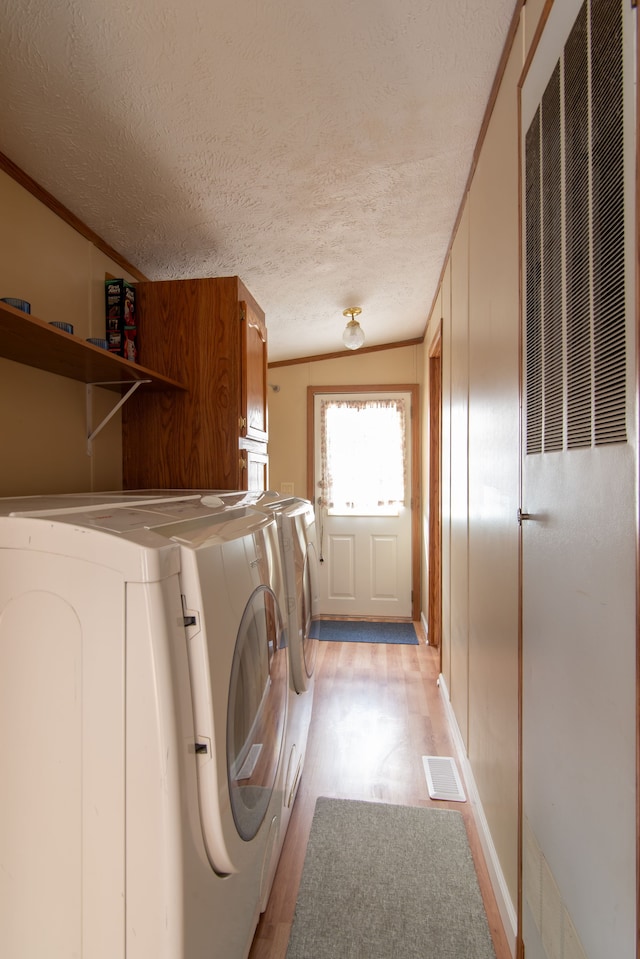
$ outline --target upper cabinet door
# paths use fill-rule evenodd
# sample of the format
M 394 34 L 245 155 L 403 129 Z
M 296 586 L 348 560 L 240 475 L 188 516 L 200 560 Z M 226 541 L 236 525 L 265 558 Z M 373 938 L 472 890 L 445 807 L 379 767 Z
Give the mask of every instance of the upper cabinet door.
M 266 443 L 268 436 L 267 413 L 267 335 L 264 315 L 247 302 L 240 301 L 240 310 L 242 329 L 242 411 L 241 436 Z

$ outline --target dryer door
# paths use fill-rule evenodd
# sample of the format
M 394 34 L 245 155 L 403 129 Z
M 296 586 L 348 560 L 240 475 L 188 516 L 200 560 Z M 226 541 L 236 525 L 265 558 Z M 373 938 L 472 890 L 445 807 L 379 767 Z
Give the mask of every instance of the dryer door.
M 266 585 L 260 584 L 250 594 L 234 635 L 235 641 L 226 646 L 224 638 L 233 639 L 225 625 L 225 608 L 219 603 L 217 619 L 209 617 L 207 643 L 203 629 L 190 641 L 190 668 L 194 710 L 200 815 L 206 851 L 213 868 L 223 874 L 255 868 L 256 857 L 262 861 L 258 848 L 267 835 L 261 827 L 274 807 L 272 802 L 286 727 L 288 689 L 288 663 L 280 610 L 274 594 Z M 230 600 L 226 612 L 234 605 Z
M 275 783 L 284 735 L 288 683 L 286 653 L 281 647 L 283 631 L 280 610 L 274 594 L 265 585 L 254 592 L 244 612 L 239 631 L 232 666 L 229 691 L 227 725 L 227 766 L 229 790 L 234 821 L 239 834 L 245 842 L 252 840 L 258 832 L 267 811 Z
M 171 534 L 181 540 L 181 586 L 186 618 L 198 783 L 198 801 L 205 849 L 212 867 L 221 874 L 252 871 L 261 863 L 273 816 L 280 815 L 276 792 L 279 764 L 285 736 L 289 682 L 285 632 L 278 600 L 269 585 L 269 557 L 277 551 L 277 530 L 274 518 L 240 509 L 227 511 L 218 517 L 208 518 L 205 524 L 183 524 Z
M 288 565 L 288 589 L 291 596 L 295 597 L 295 604 L 290 613 L 290 655 L 293 683 L 298 694 L 311 688 L 318 643 L 318 625 L 317 621 L 318 599 L 318 564 L 314 535 L 309 535 L 309 530 L 313 534 L 313 512 L 310 504 L 302 502 L 290 517 L 282 517 L 283 537 L 289 545 L 285 553 L 285 569 Z

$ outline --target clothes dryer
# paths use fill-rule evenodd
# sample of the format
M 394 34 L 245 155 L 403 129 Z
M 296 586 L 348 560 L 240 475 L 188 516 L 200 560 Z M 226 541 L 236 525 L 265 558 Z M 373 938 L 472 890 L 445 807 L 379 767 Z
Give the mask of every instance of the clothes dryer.
M 44 954 L 50 959 L 79 955 L 108 959 L 247 959 L 261 906 L 271 886 L 282 842 L 283 764 L 289 681 L 283 617 L 272 583 L 280 561 L 276 519 L 247 506 L 221 509 L 201 495 L 140 492 L 0 500 L 0 761 L 3 771 L 3 812 L 0 823 L 0 952 L 18 959 Z

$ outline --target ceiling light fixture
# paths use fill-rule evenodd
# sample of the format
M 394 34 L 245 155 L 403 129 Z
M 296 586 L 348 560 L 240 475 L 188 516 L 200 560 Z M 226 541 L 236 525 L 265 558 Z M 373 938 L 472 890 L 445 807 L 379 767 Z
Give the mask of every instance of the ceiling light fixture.
M 343 310 L 343 316 L 347 317 L 351 317 L 344 331 L 342 339 L 346 347 L 351 350 L 357 349 L 363 345 L 365 338 L 364 332 L 361 328 L 359 322 L 353 317 L 360 315 L 362 311 L 360 307 L 351 307 Z

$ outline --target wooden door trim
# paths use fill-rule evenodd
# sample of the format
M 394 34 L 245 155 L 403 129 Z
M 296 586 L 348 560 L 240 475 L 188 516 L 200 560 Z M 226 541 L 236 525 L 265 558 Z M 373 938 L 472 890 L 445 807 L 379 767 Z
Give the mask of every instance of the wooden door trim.
M 637 505 L 635 518 L 636 530 L 636 825 L 636 957 L 640 956 L 640 789 L 639 785 L 640 781 L 640 510 Z M 635 346 L 636 436 L 636 492 L 640 487 L 640 465 L 637 452 L 640 448 L 640 423 L 638 413 L 640 409 L 640 241 L 636 227 L 635 235 L 634 276 L 636 342 Z M 640 16 L 636 15 L 636 76 L 635 129 L 636 133 L 635 206 L 636 226 L 640 221 L 640 159 L 638 155 L 638 145 L 640 141 L 640 63 L 637 58 L 640 47 Z
M 440 672 L 442 668 L 442 509 L 441 484 L 442 390 L 441 350 L 442 338 L 442 319 L 432 339 L 428 352 L 429 378 L 429 460 L 428 465 L 429 473 L 428 560 L 428 595 L 427 618 L 429 644 L 434 646 L 440 650 Z
M 314 404 L 316 395 L 324 394 L 381 393 L 402 392 L 411 394 L 412 415 L 410 419 L 411 467 L 411 557 L 412 621 L 419 621 L 421 606 L 420 523 L 421 514 L 420 489 L 421 450 L 420 435 L 419 384 L 393 384 L 351 385 L 339 385 L 307 386 L 307 497 L 315 506 L 316 494 L 314 487 L 315 465 L 314 442 Z

